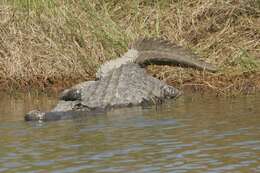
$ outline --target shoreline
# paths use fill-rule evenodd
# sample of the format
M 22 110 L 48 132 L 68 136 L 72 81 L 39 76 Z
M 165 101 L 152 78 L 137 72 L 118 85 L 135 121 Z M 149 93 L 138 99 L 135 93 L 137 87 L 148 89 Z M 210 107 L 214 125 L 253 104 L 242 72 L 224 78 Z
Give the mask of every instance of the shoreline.
M 234 74 L 218 72 L 217 73 L 213 73 L 191 69 L 177 67 L 161 66 L 155 66 L 153 65 L 147 68 L 147 73 L 156 78 L 161 80 L 174 87 L 180 90 L 188 93 L 193 92 L 201 94 L 212 94 L 218 96 L 231 96 L 249 94 L 253 94 L 260 91 L 260 72 L 245 72 L 241 74 Z M 38 80 L 35 84 L 30 86 L 26 85 L 22 88 L 21 86 L 16 86 L 12 85 L 11 89 L 7 87 L 9 89 L 4 89 L 0 87 L 0 92 L 14 93 L 19 92 L 28 93 L 32 92 L 59 95 L 60 92 L 77 84 L 82 82 L 87 81 L 95 80 L 94 77 L 86 80 L 82 80 L 77 78 L 73 80 L 58 80 L 57 82 L 48 80 L 42 81 L 42 82 Z
M 204 61 L 219 67 L 220 71 L 216 73 L 200 72 L 195 70 L 163 66 L 159 67 L 150 66 L 146 69 L 150 74 L 181 90 L 189 89 L 200 92 L 214 92 L 221 95 L 233 95 L 259 91 L 260 71 L 260 24 L 259 20 L 260 4 L 256 1 L 228 1 L 222 0 L 218 1 L 188 0 L 172 2 L 164 1 L 149 2 L 141 1 L 137 4 L 130 1 L 111 1 L 107 2 L 87 1 L 80 3 L 67 1 L 63 3 L 48 0 L 44 1 L 32 1 L 28 4 L 24 1 L 15 0 L 0 2 L 0 90 L 10 92 L 18 90 L 26 92 L 32 90 L 47 92 L 51 91 L 58 92 L 82 81 L 93 80 L 98 67 L 105 62 L 118 57 L 124 53 L 132 42 L 141 37 L 159 37 L 164 38 L 195 53 Z
M 206 71 L 199 71 L 192 69 L 177 68 L 167 67 L 162 67 L 156 66 L 148 69 L 149 74 L 157 74 L 153 76 L 164 81 L 168 84 L 176 87 L 181 90 L 202 93 L 208 93 L 217 95 L 231 96 L 243 94 L 249 94 L 254 93 L 260 91 L 260 72 L 252 72 L 230 71 L 225 72 L 221 71 L 215 73 L 211 73 Z

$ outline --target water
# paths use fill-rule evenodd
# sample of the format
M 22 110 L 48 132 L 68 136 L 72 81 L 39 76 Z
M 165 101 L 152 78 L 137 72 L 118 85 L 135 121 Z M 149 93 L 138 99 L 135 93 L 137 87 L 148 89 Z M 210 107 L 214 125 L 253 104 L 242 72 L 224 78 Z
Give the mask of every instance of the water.
M 80 119 L 44 123 L 28 122 L 23 122 L 23 114 L 30 109 L 39 107 L 44 109 L 48 109 L 55 104 L 56 100 L 46 96 L 37 97 L 25 96 L 14 98 L 5 95 L 1 96 L 0 121 L 0 172 L 43 173 L 47 172 L 58 173 L 83 172 L 118 173 L 116 172 L 143 173 L 172 172 L 180 173 L 187 172 L 208 172 L 212 173 L 231 172 L 260 172 L 260 94 L 230 98 L 207 96 L 184 96 L 161 106 L 142 109 L 138 108 L 117 110 L 105 115 L 91 116 Z

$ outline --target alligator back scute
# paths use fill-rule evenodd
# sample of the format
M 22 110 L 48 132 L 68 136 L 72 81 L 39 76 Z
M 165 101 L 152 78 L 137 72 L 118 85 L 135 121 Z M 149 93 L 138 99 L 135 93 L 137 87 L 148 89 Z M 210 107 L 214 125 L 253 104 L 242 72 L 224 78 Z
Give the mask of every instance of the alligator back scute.
M 178 90 L 172 87 L 167 85 L 163 82 L 146 74 L 145 70 L 141 68 L 136 64 L 129 63 L 131 64 L 123 65 L 119 68 L 115 70 L 108 76 L 100 80 L 93 83 L 93 86 L 88 86 L 82 90 L 82 103 L 83 105 L 92 109 L 97 108 L 107 108 L 128 106 L 135 105 L 141 105 L 147 102 L 157 103 L 158 101 L 163 100 L 165 96 L 172 98 L 179 94 Z

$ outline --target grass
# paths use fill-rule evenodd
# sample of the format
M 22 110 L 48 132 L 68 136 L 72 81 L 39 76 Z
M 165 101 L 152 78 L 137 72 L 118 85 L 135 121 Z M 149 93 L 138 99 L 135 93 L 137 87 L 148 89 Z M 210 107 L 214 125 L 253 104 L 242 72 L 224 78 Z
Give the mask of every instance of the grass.
M 59 90 L 81 81 L 93 79 L 98 66 L 108 60 L 120 56 L 132 41 L 139 37 L 162 37 L 170 40 L 180 45 L 191 49 L 199 55 L 206 61 L 217 65 L 221 70 L 216 74 L 192 70 L 169 67 L 150 66 L 148 69 L 151 74 L 167 82 L 180 88 L 190 87 L 197 90 L 212 90 L 219 94 L 233 91 L 237 93 L 259 90 L 260 58 L 260 7 L 259 0 L 236 1 L 216 0 L 158 0 L 154 1 L 142 0 L 125 1 L 111 0 L 81 0 L 77 1 L 59 0 L 2 0 L 0 4 L 0 86 L 2 90 L 30 89 L 47 90 L 52 89 Z

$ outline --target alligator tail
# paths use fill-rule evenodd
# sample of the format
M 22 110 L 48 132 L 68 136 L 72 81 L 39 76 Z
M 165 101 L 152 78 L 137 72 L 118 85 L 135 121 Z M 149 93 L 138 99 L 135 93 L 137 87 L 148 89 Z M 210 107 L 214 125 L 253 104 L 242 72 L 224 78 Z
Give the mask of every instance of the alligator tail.
M 142 38 L 144 39 L 139 39 L 135 42 L 133 43 L 132 48 L 132 49 L 136 49 L 138 52 L 138 58 L 134 61 L 137 63 L 141 65 L 141 66 L 145 66 L 150 64 L 167 65 L 175 65 L 185 67 L 190 67 L 201 70 L 205 70 L 213 72 L 217 72 L 217 67 L 211 64 L 207 63 L 203 61 L 195 54 L 189 50 L 179 46 L 166 40 L 159 38 Z

